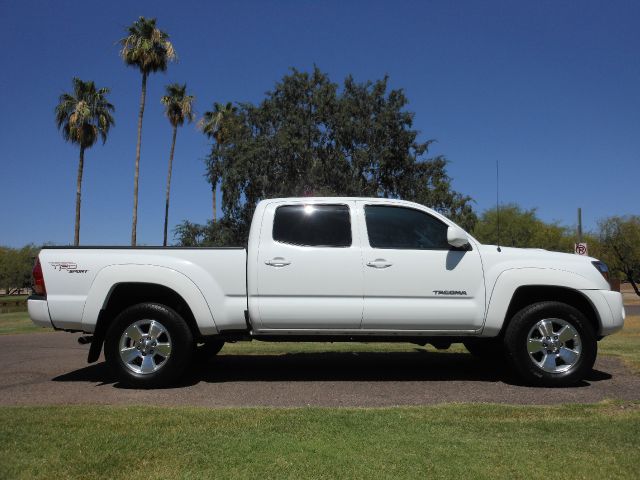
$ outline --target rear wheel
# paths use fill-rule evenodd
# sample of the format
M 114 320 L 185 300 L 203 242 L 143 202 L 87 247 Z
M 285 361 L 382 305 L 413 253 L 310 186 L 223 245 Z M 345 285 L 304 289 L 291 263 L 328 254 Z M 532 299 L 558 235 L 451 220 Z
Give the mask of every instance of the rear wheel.
M 194 342 L 190 329 L 178 313 L 166 306 L 154 303 L 142 303 L 128 308 L 118 315 L 109 328 L 105 340 L 105 355 L 107 363 L 119 380 L 128 385 L 145 388 L 150 388 L 168 385 L 179 378 L 191 360 Z
M 507 328 L 504 341 L 508 361 L 526 383 L 539 386 L 561 387 L 575 384 L 583 380 L 592 369 L 597 355 L 597 340 L 593 327 L 582 313 L 572 306 L 558 302 L 547 301 L 533 304 L 523 309 L 514 316 Z

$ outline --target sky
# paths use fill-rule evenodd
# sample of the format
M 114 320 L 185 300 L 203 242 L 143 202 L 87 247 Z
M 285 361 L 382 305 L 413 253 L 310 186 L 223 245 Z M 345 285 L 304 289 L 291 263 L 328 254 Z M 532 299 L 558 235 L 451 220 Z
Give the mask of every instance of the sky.
M 211 109 L 212 102 L 258 102 L 291 67 L 309 71 L 315 64 L 339 84 L 350 73 L 360 82 L 389 76 L 391 88 L 404 88 L 421 140 L 436 139 L 431 153 L 446 155 L 454 189 L 473 198 L 477 212 L 496 206 L 496 161 L 500 166 L 500 201 L 536 209 L 541 219 L 575 226 L 577 207 L 582 208 L 585 229 L 595 229 L 598 220 L 609 215 L 640 214 L 640 2 L 634 1 L 277 1 L 132 1 L 121 2 L 0 0 L 0 214 L 0 244 L 16 247 L 31 243 L 70 244 L 73 236 L 78 147 L 65 143 L 55 126 L 53 110 L 60 94 L 70 90 L 74 75 L 111 89 L 110 100 L 116 107 L 115 124 L 104 147 L 100 142 L 86 152 L 82 204 L 81 244 L 126 245 L 130 243 L 137 119 L 141 79 L 139 71 L 125 66 L 119 57 L 117 42 L 137 16 L 157 17 L 159 27 L 169 34 L 179 58 L 166 72 L 150 76 L 143 129 L 137 244 L 159 245 L 162 241 L 165 188 L 171 131 L 159 100 L 167 83 L 186 82 L 198 113 Z M 174 162 L 169 227 L 186 219 L 203 224 L 211 217 L 211 189 L 204 177 L 204 159 L 210 149 L 208 140 L 191 124 L 179 129 Z

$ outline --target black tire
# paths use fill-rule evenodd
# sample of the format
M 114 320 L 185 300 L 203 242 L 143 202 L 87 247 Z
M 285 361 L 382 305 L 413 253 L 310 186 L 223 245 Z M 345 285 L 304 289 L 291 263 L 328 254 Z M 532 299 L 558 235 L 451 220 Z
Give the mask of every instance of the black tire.
M 121 312 L 110 325 L 105 338 L 105 357 L 108 365 L 119 381 L 126 385 L 141 388 L 155 388 L 169 385 L 176 381 L 182 375 L 192 359 L 194 347 L 194 341 L 192 333 L 189 327 L 179 314 L 172 309 L 164 305 L 155 303 L 142 303 L 130 307 Z M 122 360 L 120 352 L 120 342 L 126 330 L 137 322 L 150 319 L 161 323 L 168 334 L 169 344 L 171 345 L 170 352 L 157 370 L 149 373 L 137 373 Z
M 208 339 L 202 344 L 197 346 L 196 353 L 197 358 L 201 361 L 207 361 L 213 357 L 218 354 L 223 347 L 225 343 L 223 340 L 214 339 Z
M 504 348 L 502 339 L 498 337 L 493 337 L 489 338 L 471 338 L 464 341 L 463 344 L 468 351 L 474 356 L 487 361 L 501 360 L 504 356 Z
M 593 326 L 581 312 L 572 306 L 560 302 L 550 301 L 544 301 L 527 306 L 514 315 L 506 330 L 504 338 L 505 354 L 508 363 L 525 383 L 535 386 L 556 387 L 570 386 L 580 382 L 591 372 L 597 355 L 597 339 Z M 546 319 L 555 319 L 565 322 L 575 329 L 579 336 L 580 353 L 574 363 L 564 363 L 561 359 L 557 360 L 557 354 L 548 353 L 556 368 L 568 368 L 568 370 L 560 372 L 545 371 L 528 352 L 529 334 L 539 322 Z M 541 350 L 539 358 L 546 358 L 546 353 L 552 350 Z M 533 339 L 539 343 L 550 337 L 542 337 Z M 567 348 L 576 349 L 575 344 L 567 343 Z M 558 322 L 552 322 L 554 326 L 558 328 Z

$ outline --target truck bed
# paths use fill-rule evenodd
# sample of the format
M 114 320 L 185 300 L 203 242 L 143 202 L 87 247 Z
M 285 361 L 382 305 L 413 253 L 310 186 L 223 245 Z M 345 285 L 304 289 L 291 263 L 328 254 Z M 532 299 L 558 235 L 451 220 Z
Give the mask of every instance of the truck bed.
M 83 246 L 79 247 L 44 247 L 40 254 L 40 260 L 47 288 L 47 302 L 50 317 L 55 328 L 92 332 L 99 313 L 109 300 L 110 293 L 118 282 L 125 278 L 128 283 L 151 283 L 159 276 L 169 279 L 176 289 L 188 297 L 195 297 L 196 303 L 202 305 L 199 313 L 193 312 L 202 328 L 204 334 L 216 334 L 219 328 L 226 329 L 240 328 L 245 325 L 244 314 L 246 307 L 246 267 L 247 251 L 242 247 L 218 247 L 214 248 L 186 247 L 161 247 Z

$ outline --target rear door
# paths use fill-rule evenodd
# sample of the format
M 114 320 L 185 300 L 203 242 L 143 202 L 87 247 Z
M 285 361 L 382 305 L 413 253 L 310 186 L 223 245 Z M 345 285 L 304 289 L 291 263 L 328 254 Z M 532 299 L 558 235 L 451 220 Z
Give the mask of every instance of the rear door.
M 476 330 L 482 326 L 485 303 L 485 290 L 482 266 L 478 250 L 473 245 L 471 250 L 460 250 L 450 246 L 447 241 L 447 224 L 429 212 L 410 207 L 358 202 L 359 207 L 364 210 L 363 246 L 364 300 L 363 329 L 386 330 L 426 330 L 449 331 Z
M 256 268 L 257 274 L 257 299 L 261 329 L 323 330 L 328 329 L 359 329 L 361 324 L 363 305 L 362 260 L 359 240 L 353 216 L 355 201 L 346 201 L 339 203 L 275 203 L 267 206 L 262 222 Z

